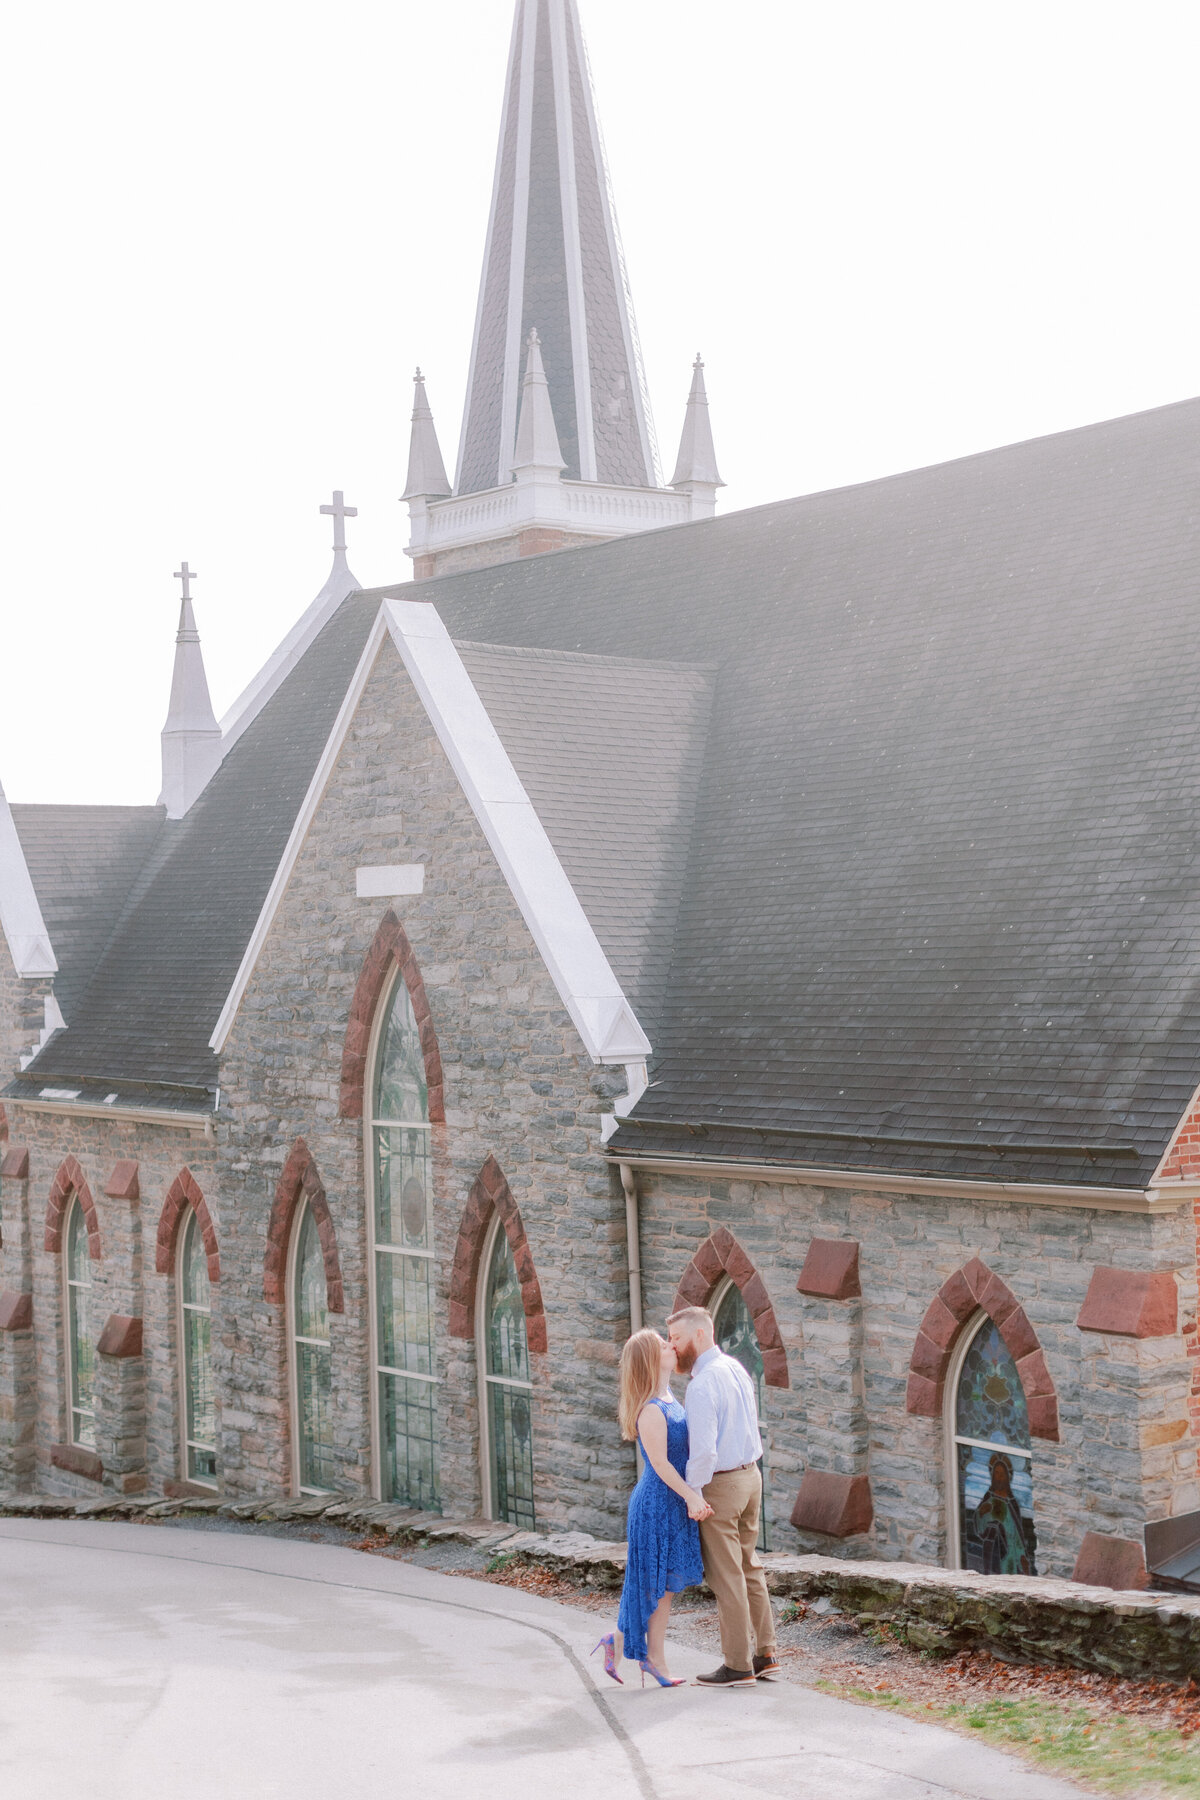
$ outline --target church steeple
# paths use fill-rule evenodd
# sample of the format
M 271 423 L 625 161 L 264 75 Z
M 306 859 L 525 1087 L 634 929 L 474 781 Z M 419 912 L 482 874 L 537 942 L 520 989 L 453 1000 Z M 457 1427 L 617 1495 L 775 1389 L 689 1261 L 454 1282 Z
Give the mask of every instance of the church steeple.
M 455 492 L 463 495 L 507 483 L 517 422 L 522 350 L 532 328 L 540 334 L 566 479 L 645 488 L 659 487 L 651 421 L 576 0 L 517 0 Z
M 576 0 L 517 0 L 454 491 L 436 484 L 445 471 L 419 381 L 406 493 L 411 527 L 408 548 L 417 581 L 675 524 L 711 514 L 718 482 L 695 473 L 675 489 L 663 487 Z
M 161 734 L 162 758 L 162 790 L 158 803 L 165 805 L 168 819 L 182 819 L 209 781 L 221 758 L 221 733 L 212 708 L 189 587 L 196 577 L 185 560 L 176 575 L 183 587 L 168 715 Z

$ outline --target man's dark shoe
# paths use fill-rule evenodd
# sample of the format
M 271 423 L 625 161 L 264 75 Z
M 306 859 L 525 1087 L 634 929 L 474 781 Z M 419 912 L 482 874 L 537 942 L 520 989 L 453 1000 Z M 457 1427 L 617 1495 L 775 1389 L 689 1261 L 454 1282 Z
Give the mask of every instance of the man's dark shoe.
M 756 1654 L 753 1659 L 753 1674 L 757 1680 L 771 1679 L 780 1673 L 780 1665 L 774 1653 Z
M 723 1663 L 719 1668 L 706 1674 L 699 1675 L 696 1679 L 698 1684 L 712 1687 L 753 1686 L 757 1683 L 754 1672 L 733 1670 Z

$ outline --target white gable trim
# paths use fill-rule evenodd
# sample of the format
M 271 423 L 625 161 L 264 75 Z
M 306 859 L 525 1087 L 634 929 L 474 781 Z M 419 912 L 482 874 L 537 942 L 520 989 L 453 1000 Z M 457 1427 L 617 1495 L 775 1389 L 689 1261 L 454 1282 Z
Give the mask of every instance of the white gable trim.
M 210 1043 L 215 1052 L 222 1050 L 385 636 L 391 637 L 583 1043 L 593 1062 L 641 1063 L 652 1049 L 610 966 L 595 933 L 451 639 L 432 603 L 386 599 L 369 637 Z
M 0 922 L 17 976 L 32 978 L 56 974 L 58 966 L 8 802 L 0 786 Z
M 344 551 L 337 551 L 329 578 L 322 590 L 220 721 L 221 737 L 219 763 L 233 746 L 289 675 L 345 599 L 351 594 L 360 590 L 360 585 L 348 567 Z

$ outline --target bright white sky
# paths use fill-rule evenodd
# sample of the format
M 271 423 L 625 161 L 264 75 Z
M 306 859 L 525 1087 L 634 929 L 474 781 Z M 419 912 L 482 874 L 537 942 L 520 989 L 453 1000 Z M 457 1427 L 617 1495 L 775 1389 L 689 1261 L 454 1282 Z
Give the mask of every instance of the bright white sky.
M 315 510 L 337 485 L 361 511 L 351 526 L 351 566 L 365 586 L 406 576 L 403 488 L 413 364 L 423 364 L 448 464 L 453 464 L 474 312 L 512 10 L 510 0 L 204 0 L 63 0 L 8 9 L 0 95 L 8 263 L 1 289 L 5 565 L 0 776 L 13 800 L 153 802 L 177 608 L 179 559 L 189 558 L 214 702 L 220 715 L 325 580 L 331 526 Z M 1190 0 L 724 0 L 581 0 L 663 455 L 673 459 L 693 354 L 704 351 L 726 510 L 860 480 L 1200 393 L 1196 217 L 1200 7 Z

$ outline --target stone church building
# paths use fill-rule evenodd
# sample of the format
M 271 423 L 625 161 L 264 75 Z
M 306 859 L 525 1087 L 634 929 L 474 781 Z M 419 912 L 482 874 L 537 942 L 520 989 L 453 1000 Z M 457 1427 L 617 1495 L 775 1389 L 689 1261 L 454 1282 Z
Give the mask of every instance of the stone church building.
M 340 493 L 330 580 L 220 725 L 210 705 L 186 571 L 158 806 L 0 805 L 0 1488 L 67 1494 L 330 1492 L 619 1537 L 635 1464 L 615 1425 L 615 1363 L 629 1329 L 700 1301 L 760 1384 L 769 1546 L 1069 1575 L 1082 1549 L 1140 1560 L 1143 1543 L 1185 1542 L 1200 1504 L 1196 1311 L 1200 1132 L 1200 717 L 1200 402 L 1193 401 L 844 490 L 715 517 L 719 478 L 698 362 L 671 481 L 661 475 L 574 0 L 518 0 L 458 464 L 451 481 L 419 377 L 407 487 L 414 580 L 364 593 L 350 574 Z

